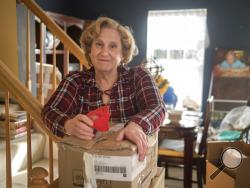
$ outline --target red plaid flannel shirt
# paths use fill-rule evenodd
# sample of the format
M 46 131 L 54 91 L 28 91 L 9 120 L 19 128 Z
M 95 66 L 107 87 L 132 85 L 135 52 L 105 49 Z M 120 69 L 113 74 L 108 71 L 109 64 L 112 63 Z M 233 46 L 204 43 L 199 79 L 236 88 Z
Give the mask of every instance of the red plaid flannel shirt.
M 140 67 L 134 67 L 129 69 L 121 65 L 118 69 L 118 81 L 114 83 L 111 94 L 109 103 L 112 122 L 121 122 L 126 123 L 130 121 L 134 122 L 141 126 L 146 134 L 150 134 L 162 124 L 165 116 L 165 108 L 162 99 L 151 75 L 144 69 Z M 86 114 L 90 111 L 104 105 L 102 99 L 101 93 L 96 84 L 95 79 L 95 72 L 93 67 L 89 70 L 80 72 L 74 72 L 65 77 L 59 85 L 57 89 L 43 108 L 42 113 L 42 117 L 45 123 L 52 131 L 56 136 L 64 136 L 64 125 L 65 121 L 79 114 Z

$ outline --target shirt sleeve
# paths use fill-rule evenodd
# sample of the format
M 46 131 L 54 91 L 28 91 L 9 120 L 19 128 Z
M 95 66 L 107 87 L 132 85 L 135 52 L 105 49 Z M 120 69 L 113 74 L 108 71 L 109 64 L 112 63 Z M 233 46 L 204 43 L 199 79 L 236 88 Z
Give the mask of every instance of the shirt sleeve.
M 77 105 L 77 96 L 79 85 L 76 80 L 78 76 L 80 75 L 75 73 L 68 76 L 63 79 L 59 85 L 57 89 L 53 94 L 49 100 L 45 105 L 42 110 L 41 114 L 44 122 L 47 126 L 53 133 L 54 134 L 58 136 L 64 136 L 64 124 L 66 120 L 70 119 L 73 115 Z
M 138 107 L 140 112 L 134 116 L 132 117 L 131 121 L 140 125 L 146 134 L 150 134 L 156 130 L 157 130 L 159 126 L 163 123 L 165 116 L 166 109 L 163 101 L 161 97 L 158 89 L 151 75 L 145 70 L 141 68 L 137 68 L 139 69 L 135 71 L 135 78 L 136 84 L 135 82 L 136 94 L 137 105 Z

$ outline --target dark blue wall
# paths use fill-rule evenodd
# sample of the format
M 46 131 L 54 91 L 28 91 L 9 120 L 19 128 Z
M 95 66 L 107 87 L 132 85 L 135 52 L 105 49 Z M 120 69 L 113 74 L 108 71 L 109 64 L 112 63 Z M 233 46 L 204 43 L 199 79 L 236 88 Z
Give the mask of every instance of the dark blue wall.
M 146 56 L 147 34 L 147 15 L 149 10 L 185 9 L 202 8 L 206 8 L 208 12 L 207 19 L 207 23 L 210 36 L 210 47 L 206 50 L 205 59 L 204 88 L 203 102 L 207 97 L 213 58 L 213 53 L 215 48 L 240 48 L 238 49 L 250 48 L 250 0 L 125 0 L 127 1 L 119 0 L 55 0 L 51 1 L 41 0 L 37 0 L 38 4 L 42 6 L 44 9 L 77 17 L 84 19 L 95 19 L 100 16 L 108 16 L 118 20 L 122 23 L 128 25 L 133 29 L 135 38 L 140 51 L 138 56 L 132 61 L 133 65 L 140 63 L 142 59 Z

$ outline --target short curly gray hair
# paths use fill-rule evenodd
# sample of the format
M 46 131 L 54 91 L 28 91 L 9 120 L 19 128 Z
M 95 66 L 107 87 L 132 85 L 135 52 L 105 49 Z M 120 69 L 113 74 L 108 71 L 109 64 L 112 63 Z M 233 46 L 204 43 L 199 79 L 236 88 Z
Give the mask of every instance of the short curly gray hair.
M 85 56 L 89 64 L 92 65 L 91 60 L 89 55 L 91 51 L 91 47 L 93 40 L 99 36 L 102 28 L 112 28 L 117 30 L 120 35 L 121 39 L 123 58 L 125 59 L 121 62 L 125 64 L 130 62 L 133 58 L 135 56 L 138 54 L 138 49 L 131 31 L 128 26 L 124 26 L 112 19 L 107 17 L 100 17 L 93 23 L 84 30 L 81 36 L 80 41 L 81 46 L 85 52 Z

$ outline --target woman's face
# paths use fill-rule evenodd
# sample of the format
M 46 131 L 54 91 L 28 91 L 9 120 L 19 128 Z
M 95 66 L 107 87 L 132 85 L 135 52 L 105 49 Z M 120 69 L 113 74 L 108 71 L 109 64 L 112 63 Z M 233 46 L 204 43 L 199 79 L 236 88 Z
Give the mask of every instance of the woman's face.
M 117 30 L 110 28 L 102 28 L 100 34 L 97 38 L 93 40 L 91 48 L 90 57 L 95 70 L 103 72 L 109 72 L 116 71 L 118 66 L 119 66 L 122 59 L 123 59 L 122 50 L 121 39 L 119 34 Z
M 234 54 L 230 53 L 229 52 L 226 56 L 227 63 L 229 64 L 233 64 L 235 60 L 235 58 Z

